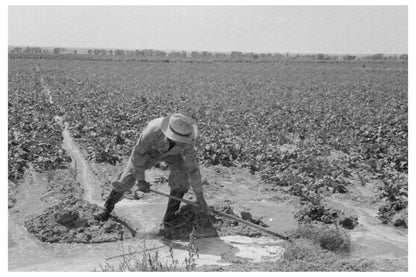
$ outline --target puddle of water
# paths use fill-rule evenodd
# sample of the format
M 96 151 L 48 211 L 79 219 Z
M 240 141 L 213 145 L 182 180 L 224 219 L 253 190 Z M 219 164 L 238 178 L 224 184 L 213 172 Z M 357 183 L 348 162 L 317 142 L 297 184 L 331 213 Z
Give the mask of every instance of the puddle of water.
M 224 241 L 230 244 L 235 247 L 239 250 L 235 255 L 241 257 L 249 259 L 253 262 L 275 261 L 280 259 L 283 255 L 284 249 L 282 246 L 282 240 L 277 240 L 274 238 L 267 237 L 255 238 L 251 238 L 240 236 L 228 236 L 223 238 Z
M 263 222 L 270 226 L 270 230 L 275 232 L 282 233 L 293 229 L 297 227 L 297 222 L 293 214 L 295 211 L 295 207 L 291 204 L 263 200 L 261 201 L 249 201 L 244 204 L 244 207 L 246 207 L 254 217 L 261 217 Z
M 119 257 L 105 261 L 106 258 L 110 258 L 123 253 L 128 253 L 129 246 L 135 249 L 141 249 L 142 241 L 131 241 L 123 243 L 109 243 L 93 245 L 69 245 L 67 244 L 43 246 L 44 257 L 38 250 L 30 249 L 22 255 L 18 257 L 9 251 L 9 260 L 13 260 L 9 265 L 9 271 L 89 271 L 94 269 L 98 269 L 107 262 L 113 266 L 117 266 L 122 259 Z M 280 245 L 283 241 L 270 238 L 251 238 L 240 236 L 228 236 L 220 238 L 207 238 L 194 241 L 200 255 L 195 262 L 198 266 L 207 265 L 227 265 L 231 264 L 226 260 L 232 260 L 236 258 L 242 258 L 252 262 L 275 261 L 279 260 L 282 256 L 284 252 L 284 248 Z M 146 245 L 150 252 L 157 251 L 162 260 L 167 261 L 171 261 L 169 249 L 169 246 L 158 240 L 147 240 Z M 188 243 L 179 241 L 172 241 L 173 251 L 173 258 L 179 262 L 179 264 L 184 264 L 186 258 L 189 258 L 188 247 Z
M 160 198 L 160 202 L 153 202 L 141 200 L 130 200 L 124 199 L 118 203 L 115 208 L 115 212 L 117 215 L 127 219 L 130 225 L 138 231 L 147 233 L 151 232 L 156 233 L 158 230 L 163 218 L 166 207 L 166 201 Z

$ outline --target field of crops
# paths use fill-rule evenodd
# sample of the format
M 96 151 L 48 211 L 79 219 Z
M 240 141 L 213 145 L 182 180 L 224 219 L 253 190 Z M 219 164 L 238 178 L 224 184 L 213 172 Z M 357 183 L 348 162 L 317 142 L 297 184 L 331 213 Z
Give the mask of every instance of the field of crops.
M 70 160 L 61 147 L 61 130 L 54 120 L 55 115 L 63 116 L 70 123 L 70 130 L 91 161 L 115 164 L 128 156 L 141 130 L 149 120 L 174 112 L 186 113 L 197 121 L 200 133 L 198 144 L 201 165 L 239 166 L 261 176 L 264 181 L 300 197 L 302 201 L 316 204 L 324 192 L 343 193 L 347 191 L 351 176 L 358 176 L 362 183 L 375 182 L 379 185 L 379 197 L 385 204 L 380 208 L 382 221 L 389 224 L 394 214 L 407 208 L 408 132 L 408 103 L 407 70 L 364 70 L 356 63 L 323 64 L 243 63 L 170 63 L 15 59 L 9 61 L 9 153 L 9 181 L 18 182 L 29 163 L 39 170 L 49 170 L 58 168 Z M 386 66 L 407 68 L 407 64 L 394 64 Z

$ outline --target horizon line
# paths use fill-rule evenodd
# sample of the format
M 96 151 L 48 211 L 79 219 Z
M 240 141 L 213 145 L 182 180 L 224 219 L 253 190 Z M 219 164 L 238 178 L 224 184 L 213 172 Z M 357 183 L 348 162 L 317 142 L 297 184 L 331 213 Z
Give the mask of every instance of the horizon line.
M 230 53 L 235 51 L 244 53 L 265 54 L 305 54 L 303 55 L 312 54 L 339 55 L 372 55 L 376 54 L 391 55 L 399 55 L 408 54 L 408 52 L 403 53 L 403 52 L 388 53 L 386 52 L 367 52 L 355 53 L 351 52 L 347 53 L 339 53 L 331 52 L 333 53 L 325 52 L 304 52 L 276 51 L 262 52 L 248 51 L 236 50 L 238 49 L 224 51 L 218 50 L 208 50 L 172 49 L 162 48 L 164 49 L 158 48 L 133 48 L 111 47 L 93 47 L 73 46 L 69 47 L 65 46 L 44 46 L 22 45 L 8 45 L 8 48 L 13 47 L 29 47 L 50 48 L 54 48 L 77 49 L 90 49 L 117 50 L 117 49 L 126 51 L 145 50 L 170 51 L 171 52 L 175 51 L 179 51 L 192 52 L 192 51 L 199 52 L 205 52 L 203 51 L 214 53 Z

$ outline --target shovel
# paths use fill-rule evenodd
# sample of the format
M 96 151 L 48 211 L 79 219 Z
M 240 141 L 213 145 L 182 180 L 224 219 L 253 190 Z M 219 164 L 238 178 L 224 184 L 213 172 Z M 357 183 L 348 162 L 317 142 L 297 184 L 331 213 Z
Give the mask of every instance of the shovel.
M 290 238 L 286 236 L 282 235 L 260 226 L 248 221 L 242 219 L 236 216 L 222 212 L 214 210 L 213 208 L 209 208 L 209 211 L 220 216 L 233 220 L 234 220 L 251 227 L 264 233 L 278 237 L 278 238 L 292 242 Z M 152 192 L 175 200 L 180 201 L 193 206 L 200 207 L 199 203 L 194 202 L 184 199 L 180 198 L 154 190 L 155 189 L 149 189 L 151 193 Z

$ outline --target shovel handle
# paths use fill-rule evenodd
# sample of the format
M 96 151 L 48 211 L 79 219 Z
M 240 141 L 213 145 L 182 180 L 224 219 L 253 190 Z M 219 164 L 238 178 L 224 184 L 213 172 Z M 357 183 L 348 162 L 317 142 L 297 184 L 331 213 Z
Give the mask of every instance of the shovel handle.
M 237 221 L 253 228 L 263 232 L 280 238 L 288 241 L 292 242 L 289 237 L 281 235 L 277 233 L 248 221 L 242 219 L 236 216 L 215 210 L 212 207 L 208 209 L 213 213 L 229 219 Z M 186 199 L 180 198 L 151 189 L 149 189 L 151 193 L 152 192 L 169 198 L 179 201 L 198 207 L 200 206 L 198 203 L 187 200 Z
M 153 190 L 154 189 L 149 189 L 149 191 L 166 197 L 179 201 L 189 204 L 194 206 L 199 207 L 199 204 L 195 202 L 190 201 L 185 199 L 170 195 L 171 194 L 166 194 L 159 191 Z

